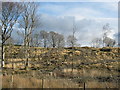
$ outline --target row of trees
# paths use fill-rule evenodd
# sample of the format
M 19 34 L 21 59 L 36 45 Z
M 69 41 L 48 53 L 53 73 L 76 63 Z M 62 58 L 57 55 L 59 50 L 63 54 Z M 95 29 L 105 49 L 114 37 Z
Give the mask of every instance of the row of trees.
M 32 37 L 31 42 L 31 46 L 42 46 L 46 48 L 47 47 L 54 47 L 52 48 L 59 47 L 57 48 L 61 47 L 64 47 L 65 44 L 64 37 L 63 35 L 52 31 L 50 32 L 48 32 L 43 30 L 41 31 L 39 32 L 41 33 L 34 34 Z
M 68 36 L 66 41 L 64 35 L 58 33 L 53 31 L 48 32 L 44 30 L 41 31 L 35 34 L 32 34 L 30 44 L 31 42 L 31 46 L 41 46 L 46 48 L 47 47 L 51 47 L 55 48 L 56 46 L 56 48 L 63 47 L 66 45 L 69 47 L 74 47 L 79 46 L 81 45 L 77 43 L 77 38 L 75 37 L 75 33 L 76 31 L 74 27 L 73 30 L 73 34 Z M 103 33 L 102 37 L 97 37 L 91 40 L 93 41 L 91 41 L 92 47 L 112 47 L 116 45 L 116 41 L 113 39 L 109 37 L 108 38 L 108 33 L 110 33 L 111 29 L 110 30 L 109 24 L 107 24 L 103 26 Z
M 66 46 L 64 45 L 66 44 L 71 47 L 73 47 L 73 45 L 76 46 L 77 44 L 77 39 L 71 35 L 68 36 L 66 42 L 65 39 L 64 35 L 58 33 L 53 31 L 48 32 L 44 30 L 40 31 L 39 33 L 35 34 L 34 33 L 31 37 L 31 41 L 29 42 L 31 42 L 31 46 L 37 46 L 35 47 L 41 46 L 46 48 L 47 47 L 58 48 Z

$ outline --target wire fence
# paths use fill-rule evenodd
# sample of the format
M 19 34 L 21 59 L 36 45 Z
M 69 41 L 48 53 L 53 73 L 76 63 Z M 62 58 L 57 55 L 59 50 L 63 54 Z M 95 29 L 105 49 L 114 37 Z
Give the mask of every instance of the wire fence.
M 41 79 L 41 88 L 54 88 L 56 84 L 58 86 L 56 87 L 69 88 L 94 88 L 118 88 L 119 80 L 119 70 L 118 66 L 117 66 L 119 62 L 118 57 L 114 57 L 114 59 L 109 59 L 105 58 L 98 60 L 99 59 L 95 58 L 97 60 L 88 60 L 90 57 L 91 59 L 94 51 L 92 50 L 90 50 L 86 52 L 85 49 L 82 48 L 78 49 L 70 49 L 60 48 L 62 49 L 54 48 L 42 48 L 32 47 L 29 49 L 28 66 L 28 71 L 25 70 L 26 62 L 25 54 L 24 50 L 25 51 L 23 47 L 19 47 L 11 46 L 12 47 L 7 47 L 5 50 L 5 65 L 6 71 L 3 72 L 4 76 L 8 76 L 11 75 L 11 77 L 9 79 L 11 78 L 12 82 L 12 87 L 17 83 L 15 79 L 19 79 L 19 77 L 17 78 L 13 78 L 18 76 L 14 76 L 16 75 L 20 75 L 25 79 L 27 77 L 36 79 L 36 82 L 33 82 L 34 84 L 40 81 Z M 104 57 L 109 57 L 108 53 L 101 51 L 98 52 L 103 52 L 106 56 Z M 27 79 L 29 83 L 29 81 L 31 79 Z M 91 57 L 89 56 L 90 54 L 91 56 Z M 97 55 L 94 56 L 97 57 Z M 70 81 L 71 83 L 68 82 Z

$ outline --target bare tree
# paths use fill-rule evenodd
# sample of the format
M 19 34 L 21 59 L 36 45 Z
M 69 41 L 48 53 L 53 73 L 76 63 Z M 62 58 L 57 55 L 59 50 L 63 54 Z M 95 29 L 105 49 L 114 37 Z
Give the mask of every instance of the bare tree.
M 13 27 L 16 23 L 19 17 L 21 12 L 22 12 L 22 8 L 20 4 L 19 3 L 9 2 L 3 2 L 2 5 L 2 17 L 1 15 L 0 20 L 2 28 L 2 33 L 1 31 L 2 39 L 2 61 L 1 66 L 4 67 L 4 47 L 5 43 L 11 36 L 12 30 L 13 32 Z
M 75 36 L 76 30 L 75 20 L 73 18 L 73 26 L 72 31 L 72 35 L 69 35 L 67 38 L 67 42 L 69 46 L 74 47 L 76 44 L 77 46 L 77 40 Z
M 40 46 L 41 43 L 40 34 L 33 34 L 31 40 L 31 46 L 35 46 L 36 47 Z
M 108 37 L 106 37 L 106 39 L 105 37 L 103 41 L 105 44 L 105 46 L 109 47 L 113 47 L 116 43 L 116 41 L 115 40 Z
M 38 22 L 37 9 L 37 5 L 34 3 L 27 2 L 23 4 L 24 9 L 21 20 L 19 22 L 21 28 L 24 29 L 24 45 L 25 45 L 29 46 L 30 44 L 30 36 L 37 27 L 38 26 Z
M 28 53 L 29 49 L 29 48 L 31 40 L 31 35 L 36 28 L 37 28 L 38 24 L 38 19 L 39 21 L 37 14 L 37 5 L 36 4 L 31 2 L 32 3 L 29 2 L 27 2 L 23 4 L 24 10 L 20 21 L 19 22 L 21 28 L 24 29 L 24 39 L 25 53 L 26 62 L 25 69 L 29 68 L 28 67 L 28 62 L 29 64 L 28 60 L 29 56 L 29 51 Z
M 65 44 L 64 37 L 62 34 L 58 34 L 57 37 L 57 46 L 58 48 L 63 47 L 64 47 Z
M 72 47 L 74 47 L 74 45 L 75 45 L 77 40 L 75 36 L 76 29 L 75 20 L 73 18 L 73 42 Z
M 41 32 L 40 30 L 40 38 L 41 38 L 43 42 L 43 46 L 46 48 L 47 47 L 48 37 L 48 33 L 46 31 L 42 30 Z
M 53 48 L 58 47 L 59 48 L 60 47 L 64 47 L 65 41 L 64 40 L 64 36 L 61 34 L 51 31 L 50 33 L 49 31 L 49 42 L 50 44 Z
M 77 44 L 77 42 L 76 44 L 77 40 L 73 35 L 69 35 L 67 38 L 67 40 L 68 46 L 73 47 Z
M 59 35 L 55 32 L 51 31 L 50 33 L 49 31 L 49 42 L 52 47 L 55 48 L 57 44 L 57 35 Z
M 10 38 L 6 40 L 5 44 L 11 45 L 9 44 L 14 44 L 14 40 L 15 42 L 14 38 L 10 37 Z
M 103 40 L 102 38 L 103 44 L 103 48 L 105 46 L 104 39 L 109 35 L 107 34 L 111 32 L 111 27 L 110 29 L 109 23 L 108 23 L 104 25 L 103 28 Z
M 72 47 L 72 69 L 71 73 L 73 74 L 74 64 L 73 65 L 74 57 L 74 48 L 77 44 L 77 40 L 75 36 L 76 29 L 75 20 L 75 19 L 73 19 L 73 24 L 72 35 L 69 35 L 67 38 L 67 42 L 70 47 Z
M 102 42 L 101 38 L 94 38 L 91 42 L 93 45 L 93 47 L 100 47 Z

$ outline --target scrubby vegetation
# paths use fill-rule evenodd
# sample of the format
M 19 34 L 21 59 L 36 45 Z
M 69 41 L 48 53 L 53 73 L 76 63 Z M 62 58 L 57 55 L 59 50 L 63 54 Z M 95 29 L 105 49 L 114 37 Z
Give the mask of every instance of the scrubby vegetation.
M 28 60 L 28 68 L 27 70 L 25 69 L 26 61 L 24 53 L 24 47 L 20 46 L 12 46 L 12 49 L 10 46 L 6 46 L 5 49 L 5 68 L 3 71 L 3 87 L 30 87 L 42 88 L 43 85 L 46 88 L 50 88 L 48 87 L 55 88 L 80 88 L 84 88 L 84 84 L 86 88 L 117 88 L 120 79 L 119 75 L 120 73 L 120 69 L 119 54 L 118 52 L 120 48 L 107 47 L 102 48 L 82 47 L 78 47 L 70 48 L 72 47 L 66 48 L 51 48 L 31 47 L 29 48 L 30 54 Z M 13 80 L 12 85 L 13 86 L 10 86 L 11 80 Z M 24 83 L 21 81 L 25 81 Z M 19 82 L 16 81 L 20 80 L 19 81 Z M 44 82 L 41 81 L 43 80 Z

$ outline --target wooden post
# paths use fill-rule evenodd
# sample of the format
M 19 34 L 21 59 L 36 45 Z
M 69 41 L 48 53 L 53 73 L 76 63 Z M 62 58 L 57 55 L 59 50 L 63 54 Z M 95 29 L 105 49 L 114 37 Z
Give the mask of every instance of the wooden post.
M 84 90 L 85 90 L 85 81 L 84 83 Z
M 42 90 L 44 87 L 44 79 L 42 79 Z
M 13 74 L 14 76 L 14 71 L 12 71 L 11 82 L 11 88 L 14 88 L 14 77 Z

